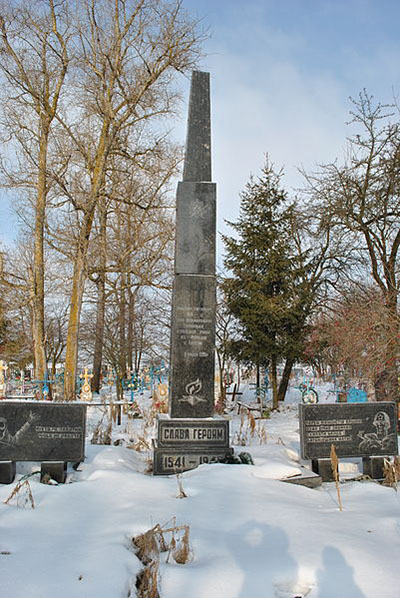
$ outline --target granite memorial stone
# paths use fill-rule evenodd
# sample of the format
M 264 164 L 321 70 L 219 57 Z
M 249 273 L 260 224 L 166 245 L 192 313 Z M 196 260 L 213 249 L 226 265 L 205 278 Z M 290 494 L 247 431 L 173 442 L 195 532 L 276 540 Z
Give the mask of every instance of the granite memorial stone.
M 215 325 L 215 281 L 214 277 L 194 276 L 177 276 L 174 285 L 174 301 L 172 318 L 173 324 L 171 334 L 171 346 L 170 417 L 212 417 L 214 410 L 214 361 Z
M 78 462 L 84 459 L 86 405 L 9 401 L 0 403 L 0 472 L 3 471 L 4 476 L 0 476 L 0 483 L 11 483 L 6 481 L 7 477 L 13 477 L 11 471 L 15 472 L 15 461 L 31 461 L 50 462 L 54 464 L 53 469 L 65 469 L 64 462 Z M 63 464 L 59 468 L 56 464 Z
M 322 475 L 324 482 L 332 478 L 329 456 L 333 444 L 338 457 L 363 457 L 364 471 L 373 477 L 381 477 L 383 466 L 383 457 L 398 454 L 397 420 L 397 411 L 395 402 L 381 402 L 375 403 L 308 405 L 299 405 L 301 455 L 303 459 L 311 459 L 313 471 Z
M 216 185 L 211 182 L 211 147 L 210 88 L 209 73 L 193 71 L 191 86 L 183 180 L 178 184 L 176 214 L 175 271 L 173 287 L 171 329 L 169 418 L 159 418 L 157 440 L 155 444 L 153 470 L 155 474 L 168 474 L 193 468 L 200 464 L 213 462 L 224 456 L 229 447 L 229 432 L 228 423 L 214 418 L 215 323 L 216 301 L 215 253 L 216 249 Z

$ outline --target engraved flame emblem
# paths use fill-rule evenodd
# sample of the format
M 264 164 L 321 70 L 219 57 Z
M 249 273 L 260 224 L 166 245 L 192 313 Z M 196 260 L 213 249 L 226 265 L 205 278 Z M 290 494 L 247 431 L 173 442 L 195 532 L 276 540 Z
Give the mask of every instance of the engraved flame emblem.
M 197 380 L 186 385 L 185 389 L 187 394 L 191 396 L 195 395 L 196 394 L 201 391 L 202 385 L 202 384 L 199 378 Z
M 185 390 L 187 394 L 179 401 L 182 402 L 186 402 L 193 406 L 194 406 L 200 402 L 204 402 L 207 400 L 198 394 L 202 388 L 202 383 L 199 378 L 194 381 L 186 385 Z

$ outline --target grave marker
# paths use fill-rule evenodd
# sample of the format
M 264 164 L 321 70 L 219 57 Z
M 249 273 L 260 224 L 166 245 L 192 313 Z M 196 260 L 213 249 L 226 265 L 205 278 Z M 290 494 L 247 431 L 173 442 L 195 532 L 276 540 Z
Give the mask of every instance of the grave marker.
M 89 368 L 85 367 L 84 372 L 80 377 L 81 378 L 83 382 L 80 391 L 80 399 L 83 401 L 91 401 L 93 396 L 91 388 L 91 384 L 90 381 L 93 377 L 93 374 L 89 374 L 87 369 Z
M 13 470 L 15 476 L 15 461 L 35 461 L 51 463 L 53 468 L 65 472 L 67 462 L 78 462 L 84 460 L 86 405 L 27 402 L 16 402 L 8 401 L 0 403 L 0 473 L 4 472 L 4 478 L 0 478 L 0 483 L 11 483 L 7 480 L 7 472 Z
M 377 403 L 368 403 L 309 405 L 299 404 L 301 455 L 303 459 L 311 459 L 313 469 L 316 473 L 320 472 L 324 480 L 332 479 L 329 457 L 332 443 L 338 457 L 363 457 L 364 471 L 373 477 L 382 477 L 383 465 L 383 457 L 398 454 L 397 420 L 397 410 L 395 402 L 379 402 Z
M 215 253 L 216 243 L 216 186 L 211 180 L 210 86 L 208 72 L 193 72 L 192 76 L 183 181 L 178 183 L 176 215 L 175 268 L 172 303 L 170 364 L 170 389 L 169 418 L 158 418 L 158 440 L 155 444 L 153 470 L 155 474 L 168 474 L 193 468 L 203 462 L 213 462 L 224 456 L 229 447 L 229 435 L 228 424 L 214 417 L 215 323 L 216 301 Z

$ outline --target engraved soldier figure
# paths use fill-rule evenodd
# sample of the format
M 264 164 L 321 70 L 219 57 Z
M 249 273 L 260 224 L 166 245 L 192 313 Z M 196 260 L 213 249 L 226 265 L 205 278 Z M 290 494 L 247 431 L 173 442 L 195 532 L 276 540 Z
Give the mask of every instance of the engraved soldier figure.
M 9 432 L 7 420 L 5 417 L 0 417 L 0 444 L 9 446 L 13 446 L 18 445 L 21 439 L 31 426 L 41 416 L 33 414 L 32 410 L 30 411 L 28 419 L 17 432 L 13 435 Z
M 358 447 L 363 450 L 377 448 L 390 449 L 395 441 L 395 433 L 389 433 L 391 424 L 390 419 L 387 413 L 383 411 L 379 411 L 375 416 L 373 422 L 376 432 L 368 433 L 359 432 L 358 436 L 362 439 Z

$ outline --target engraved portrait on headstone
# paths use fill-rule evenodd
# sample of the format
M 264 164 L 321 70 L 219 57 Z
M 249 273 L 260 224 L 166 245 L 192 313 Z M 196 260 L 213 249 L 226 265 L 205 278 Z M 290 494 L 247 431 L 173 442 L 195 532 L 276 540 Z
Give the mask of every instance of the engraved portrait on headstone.
M 384 411 L 380 411 L 375 416 L 372 423 L 376 431 L 371 432 L 366 432 L 363 430 L 358 433 L 358 437 L 362 440 L 359 444 L 359 449 L 362 451 L 373 451 L 373 449 L 382 449 L 392 451 L 395 449 L 396 437 L 396 431 L 391 431 L 392 426 L 388 414 Z

